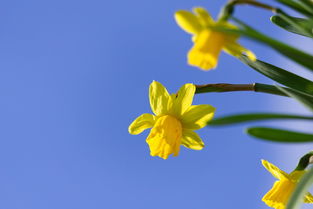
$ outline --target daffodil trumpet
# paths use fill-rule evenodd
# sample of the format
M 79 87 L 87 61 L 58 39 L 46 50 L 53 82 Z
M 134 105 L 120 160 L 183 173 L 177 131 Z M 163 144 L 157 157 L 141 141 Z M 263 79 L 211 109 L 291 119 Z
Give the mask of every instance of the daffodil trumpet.
M 222 27 L 228 29 L 236 29 L 237 27 L 223 20 L 214 21 L 210 14 L 203 8 L 199 7 L 193 9 L 193 13 L 185 10 L 180 10 L 175 13 L 175 18 L 178 25 L 184 30 L 192 35 L 192 40 L 194 43 L 194 45 L 188 53 L 187 58 L 190 65 L 198 67 L 203 70 L 208 70 L 216 68 L 218 61 L 219 55 L 222 50 L 235 57 L 239 57 L 243 54 L 246 54 L 248 58 L 254 61 L 256 60 L 256 56 L 249 50 L 238 44 L 239 35 L 232 34 L 220 31 L 214 30 L 214 27 Z
M 277 209 L 285 209 L 286 206 L 288 202 L 300 179 L 306 171 L 307 170 L 295 170 L 289 174 L 279 169 L 279 168 L 265 160 L 261 160 L 263 165 L 274 177 L 278 179 L 274 184 L 271 190 L 265 194 L 262 200 L 270 207 Z M 313 204 L 313 198 L 312 194 L 308 192 L 305 197 L 303 201 L 307 203 Z
M 153 81 L 150 86 L 149 91 L 150 106 L 154 114 L 149 114 L 147 113 L 143 114 L 134 120 L 129 127 L 129 133 L 135 135 L 139 134 L 146 129 L 151 128 L 151 130 L 146 140 L 150 148 L 150 152 L 151 156 L 158 156 L 164 159 L 167 159 L 169 155 L 173 154 L 174 156 L 178 156 L 180 149 L 180 144 L 190 149 L 199 150 L 203 149 L 204 144 L 198 134 L 193 131 L 203 128 L 214 116 L 215 108 L 210 105 L 202 104 L 204 105 L 192 105 L 192 103 L 196 88 L 195 85 L 189 83 L 182 86 L 176 94 L 170 95 L 164 86 L 160 82 Z

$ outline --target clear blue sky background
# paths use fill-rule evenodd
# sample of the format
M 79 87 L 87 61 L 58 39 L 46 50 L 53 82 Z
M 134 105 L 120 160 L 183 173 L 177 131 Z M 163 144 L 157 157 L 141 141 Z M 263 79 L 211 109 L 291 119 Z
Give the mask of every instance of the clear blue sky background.
M 132 120 L 142 113 L 151 112 L 148 101 L 148 87 L 152 80 L 161 81 L 172 93 L 185 83 L 190 82 L 198 84 L 228 82 L 233 83 L 272 82 L 242 64 L 236 59 L 225 54 L 221 55 L 218 69 L 210 72 L 203 72 L 186 64 L 186 53 L 192 45 L 189 35 L 183 32 L 174 22 L 173 13 L 179 9 L 189 9 L 195 6 L 205 6 L 215 17 L 224 1 L 190 1 L 186 0 L 154 1 L 139 0 L 127 1 L 92 0 L 86 1 L 78 0 L 30 1 L 13 0 L 0 3 L 0 154 L 0 209 L 120 209 L 124 208 L 145 209 L 164 209 L 175 208 L 186 209 L 267 208 L 260 199 L 272 185 L 274 180 L 261 165 L 260 159 L 267 159 L 277 164 L 282 163 L 282 168 L 289 172 L 294 166 L 301 154 L 308 151 L 308 147 L 296 147 L 298 155 L 288 158 L 279 156 L 282 150 L 291 146 L 263 142 L 246 136 L 242 131 L 247 125 L 223 128 L 205 128 L 199 132 L 206 145 L 204 151 L 194 151 L 183 148 L 179 157 L 166 160 L 150 157 L 145 139 L 148 132 L 137 136 L 128 135 L 127 129 Z M 254 93 L 213 93 L 195 96 L 194 104 L 211 104 L 217 108 L 217 116 L 234 113 L 252 111 L 273 111 L 270 105 L 271 96 Z M 279 38 L 283 32 L 269 23 L 270 13 L 258 9 L 245 7 L 237 10 L 236 15 L 264 32 L 271 31 Z M 270 49 L 247 40 L 241 41 L 262 59 L 274 61 L 280 57 Z M 285 103 L 288 99 L 279 99 Z

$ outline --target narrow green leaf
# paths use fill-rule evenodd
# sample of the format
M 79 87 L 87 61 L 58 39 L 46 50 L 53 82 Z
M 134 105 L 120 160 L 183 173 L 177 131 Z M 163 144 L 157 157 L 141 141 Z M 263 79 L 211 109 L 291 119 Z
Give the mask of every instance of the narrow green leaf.
M 305 196 L 313 183 L 313 167 L 311 167 L 308 172 L 306 172 L 300 180 L 290 198 L 286 207 L 286 209 L 299 209 L 302 203 Z
M 296 143 L 313 142 L 313 135 L 311 134 L 304 133 L 291 131 L 286 130 L 278 129 L 263 127 L 252 127 L 245 130 L 250 135 L 257 138 L 269 141 L 279 142 L 286 143 Z
M 313 95 L 313 82 L 290 72 L 270 64 L 259 60 L 255 61 L 256 62 L 252 61 L 245 56 L 243 56 L 239 58 L 242 62 L 246 64 L 258 72 L 279 83 L 291 88 L 310 95 Z
M 313 97 L 311 96 L 306 95 L 299 92 L 295 90 L 291 91 L 289 89 L 283 88 L 279 86 L 277 86 L 278 89 L 285 93 L 289 96 L 292 97 L 312 111 L 313 111 Z
M 213 120 L 208 123 L 209 126 L 215 126 L 230 125 L 247 122 L 258 121 L 284 119 L 295 119 L 312 120 L 313 122 L 313 117 L 312 117 L 297 115 L 279 114 L 271 113 L 249 113 L 245 114 L 240 114 L 227 116 L 213 119 Z
M 265 93 L 272 94 L 276 95 L 289 97 L 289 96 L 277 88 L 276 86 L 272 85 L 263 84 L 259 83 L 255 83 L 254 86 L 254 91 L 256 92 L 260 92 Z
M 235 33 L 243 35 L 247 37 L 255 40 L 267 45 L 271 47 L 277 51 L 282 54 L 303 66 L 306 67 L 312 71 L 313 71 L 313 56 L 305 52 L 295 48 L 277 40 L 273 39 L 270 37 L 257 31 L 236 18 L 231 18 L 240 25 L 241 25 L 242 29 L 240 30 L 233 30 L 233 33 Z M 228 30 L 229 32 L 232 30 Z
M 280 14 L 271 17 L 271 21 L 278 26 L 290 32 L 305 36 L 313 38 L 313 30 L 312 32 L 313 26 L 313 19 L 296 18 L 294 17 L 289 16 L 284 13 L 278 13 Z
M 286 0 L 275 0 L 278 2 L 298 12 L 309 17 L 311 17 L 313 14 L 313 12 L 311 8 L 307 4 L 300 1 Z
M 299 91 L 288 88 L 275 85 L 270 85 L 258 83 L 255 83 L 255 87 L 254 91 L 257 92 L 259 92 L 271 94 L 282 96 L 290 97 L 293 98 L 293 97 L 287 94 L 286 93 L 286 91 L 293 93 L 294 94 L 300 97 L 304 97 L 306 99 L 310 101 L 313 99 L 313 97 L 306 94 L 300 93 Z M 285 91 L 280 90 L 280 88 L 284 89 Z M 279 88 L 277 87 L 281 87 Z M 276 91 L 275 89 L 276 87 Z
M 303 8 L 305 8 L 306 11 L 310 12 L 312 18 L 313 14 L 313 4 L 312 0 L 297 0 L 298 4 Z

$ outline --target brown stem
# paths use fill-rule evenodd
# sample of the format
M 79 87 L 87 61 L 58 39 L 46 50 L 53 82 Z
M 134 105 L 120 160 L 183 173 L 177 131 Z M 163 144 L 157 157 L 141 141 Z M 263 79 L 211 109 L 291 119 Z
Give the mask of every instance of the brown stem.
M 287 95 L 282 91 L 277 88 L 277 86 L 270 85 L 258 83 L 248 84 L 232 84 L 222 83 L 218 83 L 216 84 L 194 85 L 196 86 L 196 94 L 204 93 L 217 92 L 223 92 L 242 91 L 249 91 L 260 92 L 274 95 L 290 97 Z M 294 91 L 290 89 L 289 89 L 289 91 Z
M 218 83 L 216 84 L 210 84 L 200 85 L 196 85 L 196 93 L 215 92 L 222 92 L 239 91 L 255 91 L 255 85 L 253 84 L 232 84 L 222 83 Z

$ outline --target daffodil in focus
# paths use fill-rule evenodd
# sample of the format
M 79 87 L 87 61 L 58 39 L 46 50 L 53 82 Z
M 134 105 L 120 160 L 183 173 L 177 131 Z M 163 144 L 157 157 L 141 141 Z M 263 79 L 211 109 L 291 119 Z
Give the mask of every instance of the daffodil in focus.
M 245 53 L 249 59 L 255 61 L 256 59 L 255 55 L 250 51 L 237 43 L 239 36 L 222 32 L 214 31 L 212 27 L 220 26 L 225 28 L 234 29 L 237 27 L 232 25 L 225 21 L 220 20 L 214 21 L 208 12 L 203 8 L 194 8 L 193 11 L 194 13 L 184 10 L 177 11 L 175 14 L 175 18 L 177 23 L 182 29 L 191 34 L 194 45 L 188 54 L 188 63 L 191 65 L 196 66 L 204 70 L 209 70 L 214 68 L 217 66 L 219 54 L 223 50 L 233 56 L 238 57 Z
M 271 190 L 266 194 L 265 195 L 262 200 L 270 207 L 272 207 L 276 209 L 284 209 L 286 206 L 290 197 L 296 186 L 299 181 L 299 180 L 306 171 L 304 170 L 296 170 L 292 172 L 289 174 L 281 170 L 274 165 L 265 160 L 261 160 L 263 165 L 274 177 L 278 179 L 274 184 Z M 309 193 L 307 193 L 304 200 L 305 203 L 313 203 L 313 196 Z
M 207 122 L 213 118 L 215 108 L 210 105 L 192 105 L 192 103 L 196 88 L 193 84 L 186 84 L 181 87 L 177 94 L 170 95 L 164 86 L 160 82 L 153 81 L 150 86 L 149 91 L 150 106 L 155 115 L 145 113 L 135 119 L 129 127 L 129 133 L 135 135 L 139 134 L 145 130 L 145 129 L 152 128 L 146 140 L 150 148 L 150 154 L 153 156 L 158 156 L 166 160 L 170 154 L 177 156 L 180 150 L 180 144 L 188 148 L 196 150 L 200 150 L 204 147 L 204 143 L 194 130 L 200 129 L 206 126 Z

